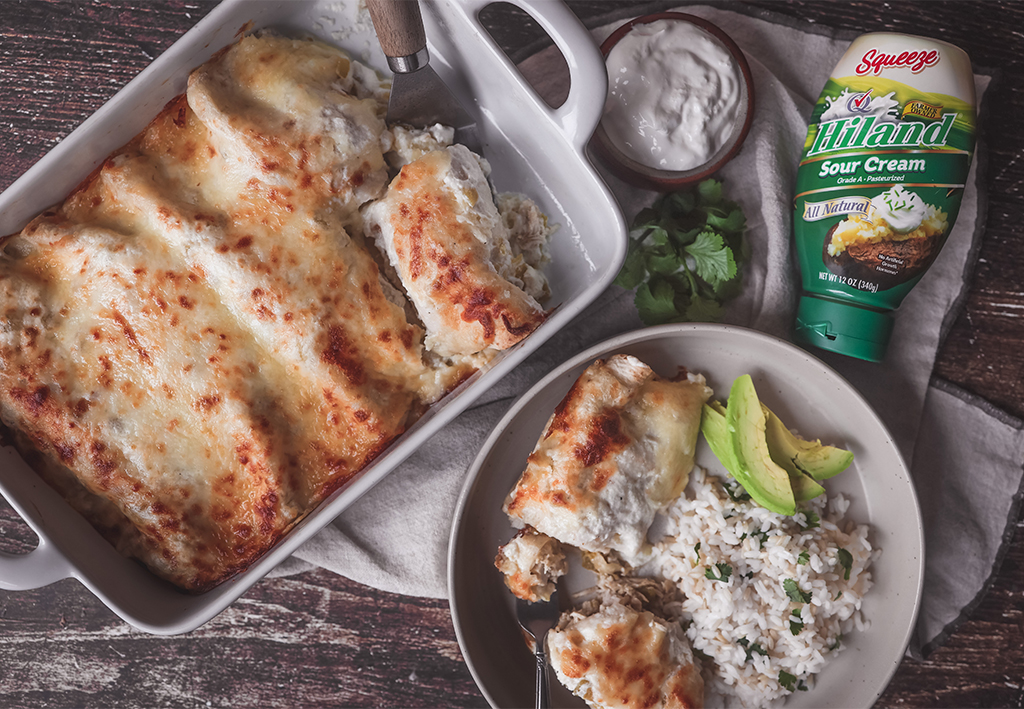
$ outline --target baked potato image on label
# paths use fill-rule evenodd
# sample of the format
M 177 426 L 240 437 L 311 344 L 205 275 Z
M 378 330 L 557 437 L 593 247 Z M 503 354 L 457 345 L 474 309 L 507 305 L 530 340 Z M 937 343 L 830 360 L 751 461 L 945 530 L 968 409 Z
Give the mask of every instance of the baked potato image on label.
M 947 215 L 942 209 L 927 203 L 916 193 L 897 185 L 870 200 L 864 213 L 851 214 L 830 228 L 823 242 L 822 259 L 828 270 L 864 290 L 885 290 L 925 271 L 936 256 L 949 227 Z

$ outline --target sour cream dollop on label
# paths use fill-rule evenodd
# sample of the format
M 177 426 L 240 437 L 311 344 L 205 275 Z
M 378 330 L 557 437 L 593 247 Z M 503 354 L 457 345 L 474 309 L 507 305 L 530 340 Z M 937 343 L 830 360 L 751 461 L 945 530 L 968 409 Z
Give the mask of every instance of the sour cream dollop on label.
M 896 233 L 907 233 L 916 229 L 921 225 L 927 215 L 927 206 L 918 194 L 906 190 L 900 185 L 896 185 L 889 190 L 872 198 L 870 203 L 875 215 L 882 218 Z
M 707 162 L 726 142 L 734 131 L 741 102 L 741 73 L 730 52 L 712 35 L 689 22 L 674 20 L 660 20 L 636 26 L 611 49 L 606 60 L 609 78 L 609 93 L 601 123 L 610 141 L 625 155 L 646 166 L 669 171 L 689 170 Z

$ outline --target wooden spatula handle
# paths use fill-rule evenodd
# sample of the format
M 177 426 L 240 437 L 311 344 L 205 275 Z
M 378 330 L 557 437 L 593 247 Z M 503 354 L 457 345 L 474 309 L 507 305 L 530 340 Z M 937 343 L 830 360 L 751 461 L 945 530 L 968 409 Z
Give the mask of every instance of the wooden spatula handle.
M 416 0 L 365 0 L 382 49 L 387 57 L 404 57 L 412 55 L 426 48 L 426 40 L 419 5 Z

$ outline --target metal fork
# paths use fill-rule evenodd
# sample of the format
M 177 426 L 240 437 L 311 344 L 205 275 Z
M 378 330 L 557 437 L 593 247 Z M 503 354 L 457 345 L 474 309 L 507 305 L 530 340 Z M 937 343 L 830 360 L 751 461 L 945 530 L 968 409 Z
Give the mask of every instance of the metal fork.
M 547 632 L 557 624 L 560 614 L 557 591 L 551 594 L 550 601 L 529 602 L 520 598 L 516 599 L 517 619 L 522 628 L 534 641 L 534 653 L 536 661 L 535 709 L 548 709 L 550 705 L 550 691 L 545 643 Z

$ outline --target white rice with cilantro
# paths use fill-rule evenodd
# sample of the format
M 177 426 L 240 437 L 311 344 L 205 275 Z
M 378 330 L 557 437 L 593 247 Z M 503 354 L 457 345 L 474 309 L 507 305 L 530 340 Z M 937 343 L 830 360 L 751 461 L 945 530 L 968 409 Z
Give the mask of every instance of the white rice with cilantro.
M 685 596 L 683 615 L 693 648 L 711 660 L 704 662 L 708 705 L 716 704 L 715 694 L 727 704 L 763 705 L 792 692 L 813 687 L 813 678 L 842 648 L 842 636 L 867 626 L 860 613 L 862 599 L 872 583 L 867 569 L 875 554 L 867 538 L 868 528 L 843 521 L 849 503 L 840 494 L 826 501 L 825 495 L 799 506 L 808 512 L 791 517 L 775 514 L 749 501 L 733 499 L 719 478 L 696 467 L 688 491 L 668 509 L 666 536 L 657 544 L 659 574 L 676 582 Z

